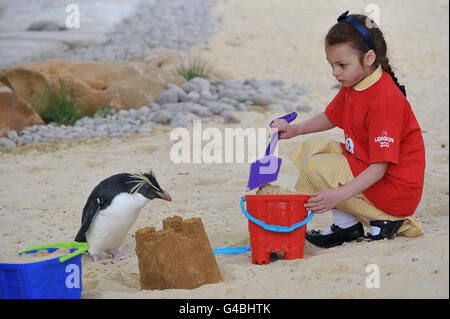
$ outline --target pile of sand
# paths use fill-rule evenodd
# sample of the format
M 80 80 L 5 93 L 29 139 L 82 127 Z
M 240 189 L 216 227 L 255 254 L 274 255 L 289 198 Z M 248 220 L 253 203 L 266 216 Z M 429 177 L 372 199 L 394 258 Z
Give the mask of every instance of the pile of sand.
M 299 195 L 300 193 L 295 191 L 291 191 L 286 189 L 280 189 L 282 188 L 278 185 L 266 184 L 266 185 L 259 187 L 257 191 L 256 192 L 257 195 Z
M 70 254 L 70 250 L 66 248 L 58 248 L 56 251 L 50 252 L 44 249 L 38 251 L 34 253 L 24 253 L 20 255 L 0 255 L 0 263 L 15 264 L 19 264 L 32 263 L 47 260 L 64 256 Z

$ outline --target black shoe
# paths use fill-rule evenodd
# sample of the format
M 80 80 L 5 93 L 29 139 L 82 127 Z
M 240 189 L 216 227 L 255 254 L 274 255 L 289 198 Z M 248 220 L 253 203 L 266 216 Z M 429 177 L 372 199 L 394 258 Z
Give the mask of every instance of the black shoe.
M 317 246 L 324 248 L 328 248 L 340 245 L 345 242 L 349 242 L 355 240 L 360 237 L 364 236 L 364 231 L 363 226 L 360 222 L 350 227 L 343 229 L 333 224 L 330 226 L 332 233 L 326 235 L 322 235 L 320 231 L 313 230 L 311 231 L 307 231 L 305 236 L 308 241 Z
M 379 221 L 381 220 L 377 220 L 375 221 L 370 221 L 370 226 L 375 226 L 380 228 L 380 233 L 377 235 L 371 235 L 369 232 L 365 237 L 371 241 L 379 240 L 382 240 L 386 238 L 389 240 L 392 240 L 399 229 L 402 225 L 404 221 L 405 220 L 391 221 L 385 220 Z

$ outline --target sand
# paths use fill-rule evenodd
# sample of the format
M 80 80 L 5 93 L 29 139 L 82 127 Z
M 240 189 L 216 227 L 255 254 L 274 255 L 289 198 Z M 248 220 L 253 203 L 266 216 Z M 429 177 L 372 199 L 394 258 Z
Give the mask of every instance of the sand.
M 24 253 L 20 255 L 15 254 L 7 255 L 0 255 L 0 263 L 13 264 L 20 264 L 33 263 L 51 259 L 64 256 L 70 254 L 70 250 L 66 248 L 59 248 L 51 253 L 47 250 L 43 249 L 38 251 L 34 253 Z
M 252 265 L 250 254 L 216 256 L 224 282 L 205 285 L 192 290 L 140 290 L 137 258 L 135 254 L 127 259 L 104 265 L 83 256 L 83 298 L 449 298 L 449 192 L 448 57 L 448 1 L 400 1 L 379 1 L 381 25 L 387 38 L 392 65 L 401 83 L 406 84 L 409 100 L 424 132 L 427 160 L 424 195 L 415 215 L 422 221 L 425 235 L 417 238 L 398 237 L 391 241 L 351 243 L 328 249 L 321 249 L 306 243 L 304 258 L 300 260 L 275 259 L 268 265 Z M 160 185 L 170 193 L 173 203 L 153 199 L 144 209 L 126 238 L 124 253 L 133 253 L 135 248 L 134 232 L 141 227 L 155 226 L 158 231 L 164 218 L 179 214 L 185 219 L 201 217 L 213 248 L 247 245 L 249 237 L 246 219 L 240 211 L 239 202 L 246 189 L 249 167 L 248 163 L 177 164 L 171 161 L 169 155 L 174 142 L 169 139 L 171 128 L 153 130 L 149 136 L 109 140 L 68 142 L 29 146 L 0 151 L 0 253 L 9 254 L 37 245 L 73 240 L 80 223 L 82 208 L 93 187 L 104 178 L 119 172 L 134 172 L 149 168 L 155 169 Z M 215 7 L 215 14 L 223 19 L 216 36 L 194 49 L 239 80 L 251 77 L 283 79 L 287 83 L 308 85 L 313 111 L 299 115 L 303 119 L 322 111 L 337 92 L 323 50 L 323 37 L 338 15 L 347 8 L 356 13 L 364 11 L 366 1 L 302 3 L 296 0 L 258 0 L 257 7 L 252 0 L 220 0 Z M 279 142 L 279 153 L 283 162 L 277 184 L 284 189 L 293 190 L 298 173 L 286 156 L 303 137 Z M 238 113 L 242 124 L 224 124 L 211 121 L 202 125 L 216 127 L 223 133 L 226 127 L 258 128 L 267 126 L 271 119 L 283 114 L 254 112 Z M 307 229 L 325 229 L 332 221 L 330 213 L 313 217 Z M 342 132 L 336 129 L 319 134 L 342 141 Z M 379 270 L 379 288 L 370 288 L 370 276 L 375 274 L 374 269 Z

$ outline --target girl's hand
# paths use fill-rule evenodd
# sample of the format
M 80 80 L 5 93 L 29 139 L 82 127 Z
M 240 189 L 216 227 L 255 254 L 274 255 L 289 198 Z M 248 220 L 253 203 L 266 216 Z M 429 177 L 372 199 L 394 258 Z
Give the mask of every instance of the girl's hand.
M 316 214 L 321 214 L 326 212 L 336 207 L 336 205 L 344 200 L 340 194 L 339 190 L 323 190 L 311 195 L 310 199 L 308 201 L 304 206 L 308 211 L 312 211 Z
M 280 137 L 280 139 L 288 139 L 293 137 L 297 135 L 293 126 L 289 124 L 286 120 L 282 119 L 275 119 L 271 126 L 271 129 L 269 133 L 269 138 L 271 137 L 278 132 L 281 132 Z

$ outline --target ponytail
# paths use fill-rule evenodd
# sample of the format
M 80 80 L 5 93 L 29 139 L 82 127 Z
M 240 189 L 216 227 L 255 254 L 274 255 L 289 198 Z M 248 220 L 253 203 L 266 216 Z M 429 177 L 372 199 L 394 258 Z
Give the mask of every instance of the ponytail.
M 404 85 L 400 85 L 396 76 L 391 67 L 389 63 L 389 58 L 388 60 L 387 56 L 383 56 L 379 57 L 377 55 L 377 60 L 378 62 L 381 66 L 382 70 L 387 72 L 391 77 L 393 81 L 396 85 L 402 92 L 405 97 L 406 97 L 406 90 Z

